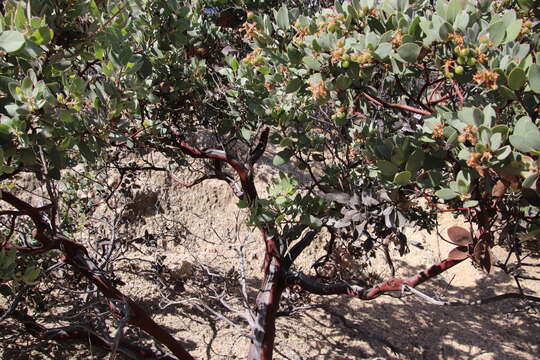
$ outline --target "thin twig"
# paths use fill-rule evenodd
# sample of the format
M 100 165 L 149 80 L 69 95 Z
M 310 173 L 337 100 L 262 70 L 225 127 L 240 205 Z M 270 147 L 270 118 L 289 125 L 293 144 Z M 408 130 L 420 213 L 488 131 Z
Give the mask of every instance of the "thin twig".
M 125 326 L 128 322 L 130 319 L 131 314 L 130 313 L 130 308 L 126 301 L 123 303 L 124 311 L 124 317 L 118 321 L 116 333 L 114 339 L 113 345 L 111 350 L 111 354 L 109 360 L 114 360 L 116 359 L 118 347 L 123 336 L 124 331 L 123 331 Z
M 13 313 L 18 305 L 23 296 L 26 292 L 27 291 L 27 287 L 23 285 L 23 288 L 18 292 L 13 301 L 10 305 L 9 307 L 1 317 L 0 315 L 0 323 L 3 321 Z
M 404 294 L 408 292 L 421 298 L 425 300 L 431 304 L 441 306 L 449 306 L 482 305 L 502 300 L 514 298 L 533 301 L 540 302 L 540 297 L 537 297 L 523 294 L 515 293 L 510 293 L 504 294 L 482 299 L 470 301 L 463 300 L 451 301 L 443 301 L 435 299 L 424 293 L 406 284 L 402 284 L 402 290 Z
M 434 112 L 416 108 L 408 105 L 393 103 L 388 103 L 381 99 L 373 95 L 371 95 L 364 91 L 360 94 L 375 104 L 383 107 L 397 109 L 414 113 L 422 115 L 430 115 Z

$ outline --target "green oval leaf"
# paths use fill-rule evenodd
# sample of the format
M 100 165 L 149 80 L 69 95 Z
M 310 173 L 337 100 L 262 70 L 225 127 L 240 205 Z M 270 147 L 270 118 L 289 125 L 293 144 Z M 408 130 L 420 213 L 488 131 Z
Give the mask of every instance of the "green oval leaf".
M 531 90 L 537 93 L 540 93 L 540 65 L 539 65 L 535 63 L 529 67 L 529 71 L 528 75 L 529 83 Z
M 40 45 L 45 45 L 49 43 L 53 38 L 54 35 L 53 30 L 47 27 L 41 27 L 32 34 L 31 39 L 33 41 L 37 44 Z
M 521 20 L 516 20 L 509 25 L 506 30 L 506 38 L 505 43 L 507 43 L 515 40 L 519 34 L 521 30 L 522 22 Z
M 307 69 L 318 71 L 320 70 L 321 66 L 319 62 L 314 58 L 309 56 L 305 56 L 302 60 Z
M 491 150 L 496 150 L 501 146 L 502 142 L 502 134 L 500 133 L 495 133 L 491 136 L 490 141 L 490 146 Z
M 451 0 L 448 6 L 446 14 L 446 20 L 451 23 L 453 23 L 457 15 L 459 14 L 463 7 L 463 1 L 459 0 Z
M 421 50 L 420 46 L 414 43 L 408 43 L 401 45 L 398 49 L 398 53 L 401 58 L 410 63 L 415 62 Z
M 352 84 L 352 80 L 345 74 L 340 74 L 337 78 L 335 82 L 335 87 L 340 90 L 344 90 L 348 89 L 351 84 Z
M 378 160 L 377 162 L 377 166 L 381 172 L 383 176 L 385 176 L 389 177 L 394 176 L 394 174 L 398 172 L 398 167 L 391 162 L 386 160 Z
M 521 88 L 525 83 L 527 79 L 526 75 L 523 69 L 516 67 L 510 73 L 508 77 L 508 83 L 509 87 L 513 90 L 517 90 Z
M 540 150 L 540 131 L 537 126 L 533 123 L 531 119 L 527 117 L 522 117 L 515 125 L 514 133 L 509 138 L 510 143 L 518 150 L 522 152 L 530 152 L 534 150 Z
M 288 93 L 292 93 L 295 92 L 300 89 L 301 85 L 302 87 L 303 81 L 299 78 L 292 78 L 288 83 L 285 90 L 287 94 Z
M 302 53 L 292 45 L 289 45 L 288 49 L 287 47 L 287 54 L 289 58 L 289 61 L 293 64 L 299 64 L 302 60 Z
M 286 30 L 288 29 L 290 25 L 289 20 L 289 16 L 287 8 L 283 5 L 275 15 L 277 24 L 281 29 Z
M 496 45 L 498 45 L 502 43 L 506 35 L 506 27 L 503 21 L 497 21 L 489 26 L 488 30 L 489 34 L 489 39 Z
M 380 60 L 384 60 L 385 59 L 389 56 L 392 51 L 392 46 L 391 44 L 387 42 L 380 43 L 377 49 L 374 53 Z
M 34 265 L 32 265 L 27 268 L 26 269 L 24 274 L 22 278 L 23 281 L 28 284 L 31 285 L 35 284 L 35 282 L 39 276 L 40 274 L 40 268 L 39 268 Z
M 518 150 L 522 152 L 527 153 L 533 150 L 534 149 L 529 142 L 526 137 L 517 135 L 511 135 L 509 138 L 510 143 Z
M 416 149 L 410 156 L 406 164 L 405 169 L 409 172 L 414 173 L 419 170 L 422 166 L 425 158 L 425 155 L 423 151 L 419 149 Z
M 476 200 L 467 200 L 469 201 L 465 201 L 463 205 L 464 208 L 469 208 L 474 207 L 478 205 L 478 201 Z
M 498 89 L 499 94 L 503 96 L 505 99 L 510 100 L 517 100 L 517 97 L 514 92 L 507 87 L 503 85 L 500 85 Z
M 279 166 L 283 165 L 289 161 L 291 154 L 290 150 L 286 149 L 279 152 L 275 155 L 273 159 L 273 163 L 275 166 Z
M 79 150 L 83 156 L 88 162 L 93 163 L 96 161 L 96 155 L 92 149 L 83 141 L 82 141 L 77 144 Z
M 394 183 L 401 186 L 408 184 L 411 178 L 411 172 L 407 171 L 403 171 L 398 173 L 394 176 Z
M 494 154 L 497 158 L 499 161 L 503 161 L 507 158 L 512 154 L 512 150 L 510 146 L 509 145 L 505 145 L 507 146 L 502 147 L 494 152 Z
M 534 186 L 539 176 L 539 174 L 534 174 L 529 176 L 523 181 L 522 186 L 522 187 L 527 188 L 534 188 Z
M 16 31 L 9 30 L 3 31 L 0 35 L 0 47 L 4 49 L 6 52 L 11 53 L 15 52 L 19 50 L 23 47 L 25 43 L 25 39 L 22 33 Z
M 434 194 L 438 197 L 444 200 L 449 200 L 454 199 L 457 195 L 458 194 L 454 191 L 448 188 L 444 188 L 439 190 Z

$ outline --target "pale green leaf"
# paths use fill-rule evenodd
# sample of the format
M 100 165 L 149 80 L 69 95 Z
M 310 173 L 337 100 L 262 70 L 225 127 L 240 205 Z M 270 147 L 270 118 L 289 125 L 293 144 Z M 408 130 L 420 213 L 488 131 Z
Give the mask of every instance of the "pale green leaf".
M 15 31 L 7 30 L 9 31 L 3 31 L 0 35 L 0 47 L 4 49 L 7 53 L 13 53 L 19 50 L 23 47 L 25 43 L 25 39 L 22 33 Z
M 506 27 L 503 21 L 497 21 L 489 26 L 488 30 L 489 36 L 490 41 L 491 41 L 496 45 L 498 45 L 502 43 L 505 37 L 506 33 Z
M 278 25 L 282 30 L 286 30 L 289 29 L 290 25 L 289 20 L 289 16 L 287 8 L 286 8 L 284 4 L 278 11 L 276 15 L 276 21 Z
M 421 50 L 420 46 L 414 43 L 408 43 L 401 45 L 398 49 L 398 53 L 402 59 L 403 58 L 406 61 L 412 63 L 416 61 Z
M 434 194 L 438 197 L 444 200 L 449 200 L 454 199 L 457 195 L 457 193 L 452 190 L 448 188 L 444 188 L 439 190 Z
M 529 67 L 528 77 L 531 90 L 537 93 L 540 93 L 540 65 L 539 65 L 535 63 Z

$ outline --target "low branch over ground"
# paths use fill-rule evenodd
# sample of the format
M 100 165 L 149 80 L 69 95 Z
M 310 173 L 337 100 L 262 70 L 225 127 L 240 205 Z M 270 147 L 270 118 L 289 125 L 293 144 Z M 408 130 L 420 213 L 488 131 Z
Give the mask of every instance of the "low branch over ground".
M 409 278 L 403 279 L 397 278 L 393 278 L 376 285 L 371 288 L 367 288 L 342 282 L 329 284 L 320 282 L 320 280 L 314 277 L 306 275 L 300 272 L 295 272 L 291 271 L 287 276 L 287 281 L 289 285 L 298 285 L 303 289 L 311 293 L 321 295 L 348 295 L 356 297 L 363 300 L 372 300 L 384 294 L 402 294 L 404 285 L 412 288 L 428 280 L 437 276 L 443 272 L 463 261 L 464 259 L 457 260 L 455 259 L 446 259 L 432 266 Z
M 78 272 L 83 275 L 100 290 L 102 294 L 110 300 L 118 300 L 128 305 L 130 315 L 128 323 L 136 326 L 155 338 L 159 342 L 166 346 L 172 353 L 180 359 L 184 359 L 189 360 L 194 358 L 183 348 L 182 344 L 175 339 L 170 334 L 151 319 L 141 307 L 132 300 L 117 289 L 95 263 L 89 255 L 85 247 L 75 242 L 60 234 L 55 234 L 46 215 L 42 209 L 34 207 L 6 191 L 0 191 L 1 199 L 23 213 L 31 218 L 36 228 L 33 233 L 36 240 L 42 244 L 43 248 L 48 250 L 57 249 L 61 250 L 65 257 L 65 262 L 71 265 Z

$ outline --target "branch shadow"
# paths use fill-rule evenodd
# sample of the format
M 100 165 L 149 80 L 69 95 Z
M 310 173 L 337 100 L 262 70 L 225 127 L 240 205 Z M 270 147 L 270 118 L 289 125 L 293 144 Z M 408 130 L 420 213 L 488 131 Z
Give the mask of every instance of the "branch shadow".
M 528 308 L 522 300 L 509 300 L 478 306 L 461 306 L 443 307 L 427 303 L 410 295 L 400 300 L 385 295 L 368 302 L 351 298 L 334 296 L 318 299 L 325 304 L 322 309 L 300 315 L 292 321 L 281 321 L 279 325 L 281 331 L 294 332 L 303 342 L 302 357 L 289 352 L 290 359 L 320 359 L 324 358 L 341 359 L 361 358 L 402 359 L 509 359 L 524 360 L 533 359 L 540 351 L 538 340 L 540 336 L 540 317 L 538 311 Z M 445 293 L 445 299 L 479 299 L 515 290 L 503 284 L 508 280 L 505 273 L 499 272 L 469 287 L 449 287 L 445 280 L 439 278 L 420 286 L 421 290 L 429 294 L 442 289 Z M 423 268 L 410 266 L 406 272 L 413 274 Z

